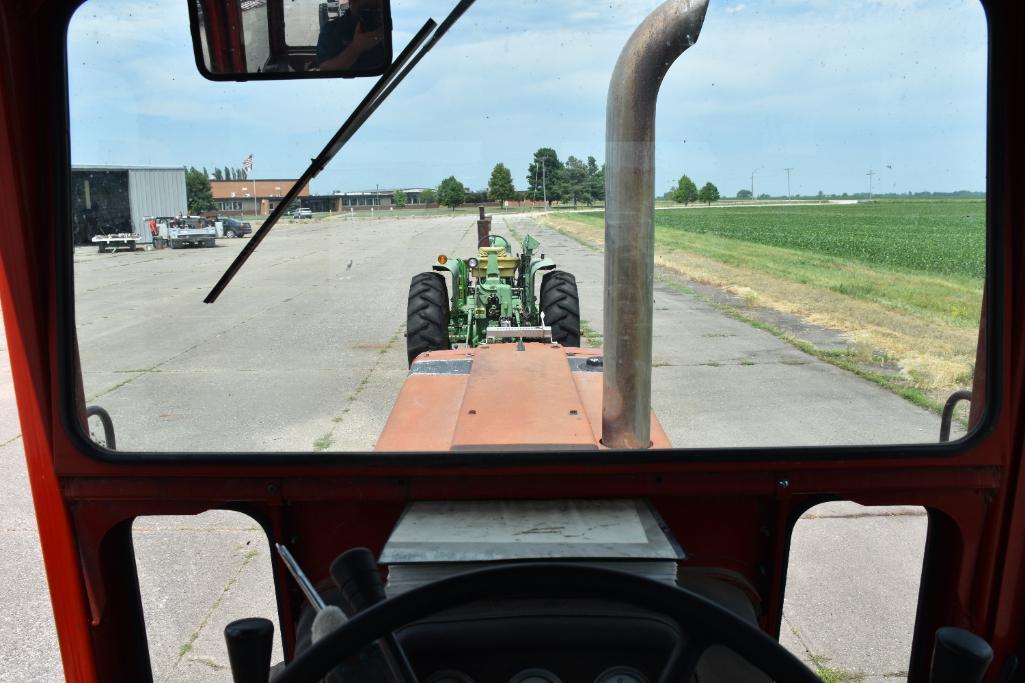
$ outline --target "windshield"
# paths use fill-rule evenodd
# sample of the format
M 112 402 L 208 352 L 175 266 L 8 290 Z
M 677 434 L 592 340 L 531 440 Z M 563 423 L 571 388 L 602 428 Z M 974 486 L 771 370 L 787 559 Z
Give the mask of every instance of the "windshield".
M 605 338 L 604 234 L 606 94 L 616 59 L 629 35 L 658 2 L 477 3 L 411 74 L 324 171 L 300 191 L 280 224 L 212 306 L 202 299 L 371 85 L 367 79 L 231 83 L 205 81 L 196 70 L 185 1 L 154 2 L 141 14 L 122 0 L 90 0 L 74 16 L 68 35 L 72 163 L 70 195 L 74 249 L 75 320 L 86 401 L 110 412 L 120 451 L 342 452 L 493 447 L 597 448 Z M 860 5 L 780 0 L 760 3 L 712 2 L 699 41 L 675 64 L 662 86 L 657 124 L 652 400 L 660 446 L 707 448 L 933 443 L 940 439 L 942 406 L 952 393 L 972 390 L 985 274 L 985 18 L 978 3 L 893 1 Z M 396 53 L 432 15 L 440 21 L 450 6 L 395 0 L 392 5 Z M 968 400 L 952 414 L 952 439 L 968 430 Z M 269 3 L 241 3 L 247 21 L 260 23 Z M 558 363 L 532 355 L 540 347 L 564 350 Z M 309 36 L 287 33 L 288 44 L 309 44 Z

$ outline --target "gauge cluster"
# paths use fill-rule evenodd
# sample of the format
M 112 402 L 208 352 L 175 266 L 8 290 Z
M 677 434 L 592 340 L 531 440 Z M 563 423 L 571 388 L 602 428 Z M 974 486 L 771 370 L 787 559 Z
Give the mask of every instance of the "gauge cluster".
M 648 683 L 649 679 L 640 672 L 633 668 L 624 666 L 617 666 L 604 671 L 594 679 L 594 683 Z M 568 683 L 554 673 L 544 668 L 530 668 L 517 672 L 507 683 Z M 477 683 L 472 677 L 462 672 L 453 670 L 444 670 L 436 673 L 428 678 L 426 683 Z

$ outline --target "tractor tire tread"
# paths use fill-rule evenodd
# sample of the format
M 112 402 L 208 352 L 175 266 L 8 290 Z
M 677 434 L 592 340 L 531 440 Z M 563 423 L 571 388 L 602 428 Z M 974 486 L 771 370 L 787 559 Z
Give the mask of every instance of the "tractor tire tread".
M 446 284 L 441 274 L 431 272 L 416 274 L 411 280 L 407 309 L 407 323 L 406 336 L 408 361 L 410 365 L 417 356 L 427 351 L 446 350 L 451 348 L 448 332 L 449 318 L 449 303 Z
M 543 276 L 540 291 L 540 301 L 545 323 L 552 331 L 552 341 L 567 347 L 580 347 L 580 317 L 579 298 L 575 278 L 572 274 L 564 271 L 550 271 Z

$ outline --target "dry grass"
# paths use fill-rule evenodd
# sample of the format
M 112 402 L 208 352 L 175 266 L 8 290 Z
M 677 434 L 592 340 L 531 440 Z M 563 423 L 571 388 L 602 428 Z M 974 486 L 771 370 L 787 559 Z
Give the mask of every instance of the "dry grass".
M 656 265 L 693 281 L 720 287 L 738 296 L 749 306 L 762 306 L 798 316 L 814 324 L 840 330 L 849 338 L 853 352 L 861 351 L 868 359 L 880 353 L 898 364 L 904 377 L 915 387 L 938 396 L 969 385 L 973 374 L 978 325 L 953 324 L 934 312 L 885 304 L 848 295 L 823 286 L 804 270 L 811 257 L 806 252 L 733 242 L 729 263 L 693 251 L 673 248 L 660 238 L 657 242 Z M 938 287 L 972 290 L 971 284 L 951 283 L 934 276 L 895 273 L 849 266 L 867 286 L 896 287 L 926 295 Z M 543 218 L 546 224 L 579 241 L 603 247 L 603 233 L 596 221 L 582 222 L 571 216 L 549 216 Z M 760 269 L 762 258 L 772 261 L 771 273 Z M 962 294 L 969 300 L 978 293 Z

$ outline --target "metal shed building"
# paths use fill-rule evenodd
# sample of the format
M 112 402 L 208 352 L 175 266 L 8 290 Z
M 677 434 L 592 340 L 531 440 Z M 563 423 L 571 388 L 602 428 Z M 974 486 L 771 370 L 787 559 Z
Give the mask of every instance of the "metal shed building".
M 152 241 L 152 236 L 142 223 L 145 216 L 171 216 L 187 213 L 187 202 L 184 167 L 72 166 L 72 223 L 75 244 L 88 244 L 94 235 L 127 232 L 139 233 L 143 243 Z

